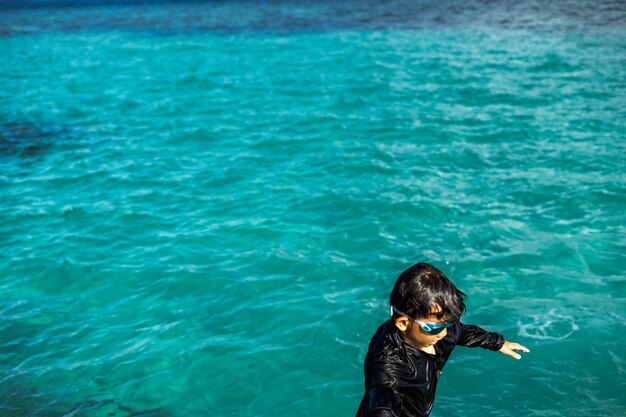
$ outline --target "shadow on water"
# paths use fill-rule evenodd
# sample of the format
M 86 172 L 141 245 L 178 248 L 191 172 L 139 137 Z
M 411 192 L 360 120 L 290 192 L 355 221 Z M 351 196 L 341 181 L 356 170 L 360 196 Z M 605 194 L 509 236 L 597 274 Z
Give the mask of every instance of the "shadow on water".
M 72 404 L 66 400 L 60 400 L 53 398 L 51 394 L 38 391 L 36 387 L 24 382 L 13 382 L 7 383 L 7 379 L 14 379 L 0 372 L 0 378 L 3 382 L 0 391 L 0 417 L 123 417 L 172 417 L 171 412 L 165 408 L 156 408 L 148 410 L 139 410 L 125 406 L 112 399 L 80 401 Z
M 34 320 L 30 322 L 23 322 L 20 306 L 13 306 L 10 312 L 0 304 L 0 341 L 0 362 L 4 365 L 0 370 L 0 417 L 171 417 L 172 413 L 166 408 L 138 409 L 122 404 L 112 398 L 107 398 L 107 387 L 99 384 L 89 392 L 81 386 L 66 388 L 64 393 L 53 381 L 44 386 L 36 383 L 42 376 L 41 371 L 47 373 L 47 366 L 29 368 L 29 362 L 33 357 L 30 352 L 25 352 L 23 346 L 32 342 L 32 335 L 39 334 L 49 326 L 47 322 Z M 93 390 L 98 390 L 95 395 Z

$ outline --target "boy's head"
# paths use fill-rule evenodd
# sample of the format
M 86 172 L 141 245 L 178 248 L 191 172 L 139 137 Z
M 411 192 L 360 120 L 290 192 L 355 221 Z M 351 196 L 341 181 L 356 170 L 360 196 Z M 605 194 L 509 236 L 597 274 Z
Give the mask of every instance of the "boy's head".
M 450 321 L 458 320 L 465 311 L 464 299 L 466 295 L 454 286 L 450 280 L 438 269 L 426 263 L 418 263 L 409 268 L 400 275 L 395 284 L 390 297 L 390 304 L 398 311 L 404 313 L 410 317 L 416 319 L 429 317 L 434 312 L 443 319 Z M 398 318 L 399 314 L 394 312 L 394 318 Z

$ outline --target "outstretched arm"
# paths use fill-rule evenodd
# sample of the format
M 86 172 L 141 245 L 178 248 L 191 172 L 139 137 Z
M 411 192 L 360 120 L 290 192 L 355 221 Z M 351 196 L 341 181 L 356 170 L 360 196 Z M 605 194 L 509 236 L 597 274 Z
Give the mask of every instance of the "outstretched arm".
M 498 351 L 502 353 L 510 356 L 518 360 L 522 357 L 522 356 L 515 352 L 516 350 L 528 353 L 530 350 L 523 346 L 517 343 L 505 341 L 503 345 Z
M 488 332 L 480 327 L 475 325 L 470 325 L 458 322 L 458 325 L 453 326 L 453 331 L 456 342 L 458 345 L 470 347 L 479 347 L 493 351 L 497 351 L 503 347 L 505 340 L 503 336 L 494 332 Z

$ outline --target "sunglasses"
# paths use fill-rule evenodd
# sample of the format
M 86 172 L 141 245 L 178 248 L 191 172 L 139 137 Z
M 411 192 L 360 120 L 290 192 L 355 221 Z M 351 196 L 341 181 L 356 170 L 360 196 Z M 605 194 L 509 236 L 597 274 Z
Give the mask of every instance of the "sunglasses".
M 393 314 L 394 312 L 405 317 L 419 325 L 422 330 L 426 333 L 430 335 L 436 335 L 442 332 L 443 330 L 452 326 L 454 322 L 425 322 L 412 318 L 406 314 L 400 311 L 393 306 L 391 306 L 391 313 Z

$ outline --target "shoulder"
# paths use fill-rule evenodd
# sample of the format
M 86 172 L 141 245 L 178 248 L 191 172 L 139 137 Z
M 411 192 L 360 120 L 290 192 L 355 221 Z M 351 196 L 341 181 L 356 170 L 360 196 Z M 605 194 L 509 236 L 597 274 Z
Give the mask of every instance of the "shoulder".
M 451 352 L 459 342 L 462 334 L 462 324 L 459 322 L 454 322 L 451 327 L 447 329 L 447 334 L 437 345 L 442 352 L 442 356 L 447 357 L 449 356 Z
M 394 359 L 397 357 L 402 355 L 403 347 L 403 341 L 393 322 L 389 320 L 380 325 L 370 342 L 368 350 L 367 357 L 370 360 L 383 360 Z
M 448 328 L 448 332 L 445 338 L 446 339 L 454 340 L 456 341 L 460 337 L 464 325 L 459 321 L 452 323 L 452 327 Z
M 380 326 L 373 338 L 366 359 L 366 373 L 368 385 L 378 385 L 390 387 L 399 386 L 403 385 L 404 381 L 415 379 L 416 370 L 419 366 L 419 362 L 421 356 L 418 351 L 405 344 L 392 322 L 388 322 Z

